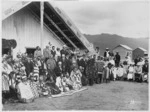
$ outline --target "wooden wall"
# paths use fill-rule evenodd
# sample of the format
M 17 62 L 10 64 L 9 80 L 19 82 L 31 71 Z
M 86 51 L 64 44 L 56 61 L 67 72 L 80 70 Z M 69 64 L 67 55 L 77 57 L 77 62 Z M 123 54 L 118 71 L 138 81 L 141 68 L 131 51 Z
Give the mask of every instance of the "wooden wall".
M 127 52 L 130 52 L 130 56 L 132 60 L 132 51 L 126 49 L 120 46 L 119 46 L 117 47 L 113 50 L 114 55 L 115 55 L 117 51 L 118 51 L 121 57 L 122 62 L 124 59 L 125 61 L 125 58 L 127 54 Z
M 144 51 L 138 48 L 134 50 L 133 53 L 133 59 L 136 59 L 138 57 L 144 57 Z
M 17 42 L 17 47 L 16 47 L 13 52 L 14 53 L 14 57 L 18 51 L 23 52 L 23 54 L 26 50 L 26 47 L 35 48 L 36 46 L 40 46 L 40 24 L 30 12 L 30 11 L 24 8 L 2 21 L 2 38 L 9 39 L 15 39 Z M 57 47 L 62 48 L 62 43 L 54 37 L 50 31 L 45 27 L 44 26 L 44 31 L 43 35 L 44 35 L 42 40 L 43 42 L 43 47 L 44 49 L 47 44 L 48 46 L 48 42 L 51 42 L 51 44 Z

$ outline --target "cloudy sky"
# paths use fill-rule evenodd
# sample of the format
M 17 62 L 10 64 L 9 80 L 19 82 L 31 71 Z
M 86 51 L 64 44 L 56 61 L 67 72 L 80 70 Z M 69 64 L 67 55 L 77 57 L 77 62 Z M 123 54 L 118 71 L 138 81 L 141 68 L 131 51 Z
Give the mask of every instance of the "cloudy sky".
M 140 37 L 148 37 L 148 32 L 149 28 L 148 24 L 149 20 L 148 14 L 149 9 L 147 1 L 99 1 L 58 1 L 54 3 L 61 9 L 65 11 L 65 12 L 71 19 L 79 29 L 82 33 L 89 34 L 98 34 L 105 33 L 116 34 L 127 37 L 139 38 Z

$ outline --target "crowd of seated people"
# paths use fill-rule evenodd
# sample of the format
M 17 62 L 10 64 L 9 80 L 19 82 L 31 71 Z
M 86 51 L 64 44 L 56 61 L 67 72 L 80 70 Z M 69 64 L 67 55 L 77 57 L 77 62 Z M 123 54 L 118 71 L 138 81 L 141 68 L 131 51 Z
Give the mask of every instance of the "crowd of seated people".
M 79 50 L 72 50 L 68 48 L 65 44 L 61 50 L 58 47 L 55 51 L 55 46 L 48 45 L 43 49 L 43 53 L 39 46 L 37 46 L 33 56 L 29 55 L 26 53 L 18 53 L 16 58 L 12 58 L 12 56 L 8 55 L 3 55 L 2 62 L 2 100 L 4 104 L 11 99 L 16 99 L 20 102 L 33 102 L 36 98 L 58 94 L 72 90 L 78 90 L 82 88 L 82 86 L 88 86 L 86 85 L 92 86 L 93 84 L 108 83 L 111 81 L 119 80 L 123 80 L 127 79 L 128 80 L 132 79 L 135 80 L 138 78 L 144 81 L 148 75 L 148 59 L 142 64 L 137 64 L 135 67 L 134 63 L 129 63 L 125 61 L 121 63 L 115 60 L 114 56 L 110 56 L 106 58 L 101 56 L 97 57 L 93 54 L 84 53 L 83 55 L 80 55 Z

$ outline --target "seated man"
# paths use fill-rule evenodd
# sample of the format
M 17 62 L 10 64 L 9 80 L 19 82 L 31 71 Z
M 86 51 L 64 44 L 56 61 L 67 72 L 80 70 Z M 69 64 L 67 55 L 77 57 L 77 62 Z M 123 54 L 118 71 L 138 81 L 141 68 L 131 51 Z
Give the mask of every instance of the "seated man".
M 72 81 L 71 81 L 68 73 L 64 74 L 61 74 L 61 76 L 56 78 L 56 86 L 58 86 L 58 87 L 61 91 L 62 92 L 66 92 L 70 90 L 70 88 L 71 90 L 73 85 Z

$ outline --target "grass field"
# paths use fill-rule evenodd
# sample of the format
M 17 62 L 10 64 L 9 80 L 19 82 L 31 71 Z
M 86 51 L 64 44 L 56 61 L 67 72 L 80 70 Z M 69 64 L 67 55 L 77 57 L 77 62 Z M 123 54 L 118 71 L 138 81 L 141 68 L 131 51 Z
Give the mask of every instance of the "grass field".
M 70 96 L 66 96 L 57 98 L 40 98 L 36 99 L 33 103 L 24 104 L 20 103 L 7 104 L 3 105 L 3 110 L 50 110 L 148 110 L 148 103 L 149 105 L 148 98 L 148 84 L 146 83 L 129 82 L 125 81 L 117 81 L 113 82 L 113 81 L 107 84 L 103 83 L 104 84 L 96 84 L 93 86 L 87 86 L 88 89 L 87 90 L 76 93 Z

